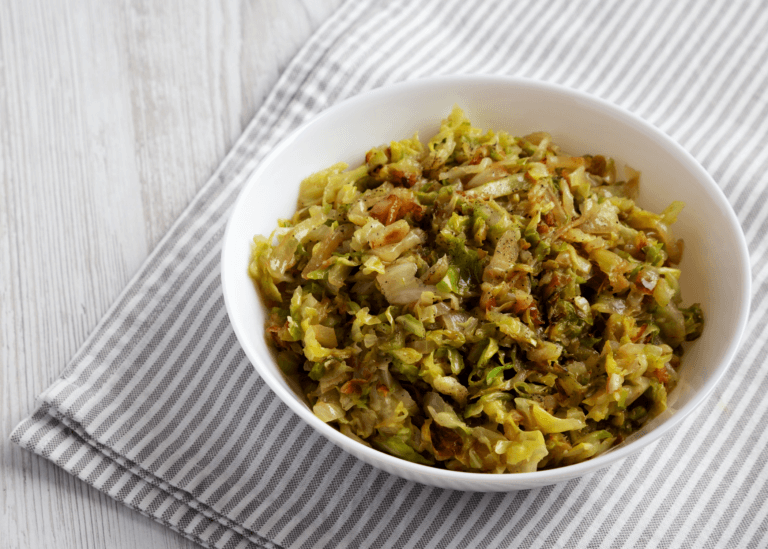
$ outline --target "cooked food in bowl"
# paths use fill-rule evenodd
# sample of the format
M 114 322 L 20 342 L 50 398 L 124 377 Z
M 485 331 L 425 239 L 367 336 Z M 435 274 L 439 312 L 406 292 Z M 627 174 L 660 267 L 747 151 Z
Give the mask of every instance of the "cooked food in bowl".
M 677 267 L 684 249 L 670 228 L 684 204 L 675 201 L 659 215 L 642 209 L 633 201 L 641 174 L 627 167 L 621 180 L 613 160 L 598 155 L 568 156 L 543 132 L 520 137 L 475 128 L 456 107 L 425 146 L 417 136 L 370 150 L 357 169 L 340 163 L 310 176 L 301 183 L 297 211 L 291 220 L 282 221 L 270 237 L 255 236 L 249 271 L 270 311 L 266 331 L 282 371 L 297 383 L 317 417 L 359 442 L 410 461 L 454 470 L 493 473 L 529 472 L 581 462 L 608 450 L 666 408 L 667 393 L 675 387 L 685 342 L 699 337 L 704 326 L 700 305 L 682 306 Z

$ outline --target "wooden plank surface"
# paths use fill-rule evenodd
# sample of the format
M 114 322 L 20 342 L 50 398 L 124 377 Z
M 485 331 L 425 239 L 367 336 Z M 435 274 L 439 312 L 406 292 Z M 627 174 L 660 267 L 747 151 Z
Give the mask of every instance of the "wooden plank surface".
M 227 153 L 297 50 L 340 4 L 342 0 L 61 0 L 0 0 L 0 487 L 0 548 L 173 548 L 197 546 L 168 529 L 126 508 L 37 457 L 8 443 L 11 430 L 32 410 L 36 396 L 54 380 L 155 245 Z

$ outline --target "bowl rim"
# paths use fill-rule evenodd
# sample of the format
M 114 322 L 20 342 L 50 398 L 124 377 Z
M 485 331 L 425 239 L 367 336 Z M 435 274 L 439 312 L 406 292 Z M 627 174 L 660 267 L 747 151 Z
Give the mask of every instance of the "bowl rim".
M 722 379 L 735 356 L 743 339 L 750 312 L 752 280 L 748 248 L 742 228 L 728 199 L 712 177 L 691 154 L 662 130 L 629 110 L 601 98 L 567 86 L 523 77 L 479 74 L 424 77 L 384 86 L 349 97 L 323 110 L 300 125 L 271 148 L 245 180 L 230 211 L 222 241 L 221 276 L 225 307 L 236 336 L 249 360 L 257 372 L 288 407 L 323 436 L 341 448 L 356 455 L 370 455 L 369 464 L 385 463 L 390 471 L 406 470 L 409 474 L 402 476 L 431 485 L 430 479 L 440 479 L 448 482 L 467 483 L 492 480 L 510 490 L 536 485 L 553 484 L 581 476 L 623 459 L 649 445 L 668 433 L 709 397 Z M 561 467 L 525 473 L 501 474 L 453 471 L 414 463 L 360 444 L 318 418 L 297 396 L 278 381 L 280 374 L 271 360 L 251 352 L 242 326 L 232 320 L 236 296 L 226 283 L 225 273 L 233 263 L 234 245 L 226 245 L 233 240 L 235 212 L 242 208 L 248 190 L 256 184 L 272 162 L 306 130 L 340 111 L 395 93 L 402 93 L 428 86 L 453 86 L 465 84 L 479 84 L 528 88 L 578 100 L 609 113 L 621 122 L 641 130 L 668 149 L 701 184 L 708 186 L 723 206 L 724 219 L 737 238 L 741 292 L 739 297 L 742 303 L 734 338 L 730 341 L 719 365 L 690 400 L 662 423 L 626 445 L 618 447 L 586 461 Z

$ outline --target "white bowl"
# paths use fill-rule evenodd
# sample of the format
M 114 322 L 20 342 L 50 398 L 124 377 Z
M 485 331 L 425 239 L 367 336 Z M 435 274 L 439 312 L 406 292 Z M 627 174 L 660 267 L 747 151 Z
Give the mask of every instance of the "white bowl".
M 737 349 L 748 318 L 751 280 L 747 246 L 737 219 L 722 191 L 693 157 L 661 131 L 623 109 L 580 92 L 540 82 L 505 77 L 457 76 L 412 81 L 359 95 L 326 110 L 294 132 L 270 152 L 247 181 L 231 213 L 223 243 L 222 280 L 225 302 L 232 326 L 249 360 L 275 393 L 308 424 L 343 449 L 374 466 L 407 479 L 444 488 L 480 491 L 502 491 L 532 488 L 568 480 L 607 466 L 641 449 L 668 432 L 703 402 L 723 377 Z M 474 126 L 522 135 L 535 131 L 548 131 L 564 151 L 574 154 L 600 154 L 642 171 L 638 204 L 659 213 L 675 198 L 687 204 L 674 227 L 674 235 L 685 239 L 681 282 L 685 304 L 700 302 L 706 318 L 703 337 L 691 344 L 682 360 L 681 381 L 669 398 L 670 409 L 618 447 L 589 461 L 552 470 L 502 475 L 454 472 L 411 463 L 359 444 L 317 418 L 289 386 L 274 361 L 264 335 L 265 309 L 247 272 L 253 235 L 269 235 L 280 218 L 290 218 L 295 210 L 299 184 L 303 178 L 340 160 L 354 167 L 362 163 L 366 152 L 372 147 L 409 137 L 416 131 L 426 140 L 436 131 L 455 103 L 464 109 Z

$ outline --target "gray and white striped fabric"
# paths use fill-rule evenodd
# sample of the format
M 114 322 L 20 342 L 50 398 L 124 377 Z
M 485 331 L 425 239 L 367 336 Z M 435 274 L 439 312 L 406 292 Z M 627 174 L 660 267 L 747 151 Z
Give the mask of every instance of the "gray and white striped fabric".
M 494 1 L 444 0 L 386 2 L 350 0 L 318 31 L 295 58 L 241 139 L 145 264 L 56 383 L 41 396 L 35 412 L 15 429 L 13 440 L 121 502 L 208 547 L 698 547 L 767 547 L 768 539 L 768 372 L 767 355 L 768 287 L 768 8 L 764 0 L 608 1 Z M 370 467 L 318 436 L 274 396 L 254 371 L 238 345 L 225 313 L 219 279 L 219 249 L 227 215 L 241 185 L 267 151 L 299 124 L 338 101 L 367 90 L 403 80 L 450 73 L 487 73 L 525 76 L 577 88 L 627 108 L 668 133 L 696 157 L 724 190 L 744 227 L 753 263 L 753 310 L 745 340 L 724 384 L 701 409 L 665 438 L 615 466 L 570 482 L 534 490 L 501 494 L 446 491 L 408 482 Z

